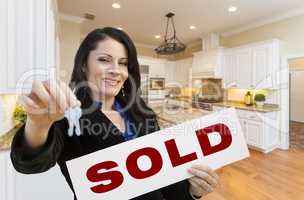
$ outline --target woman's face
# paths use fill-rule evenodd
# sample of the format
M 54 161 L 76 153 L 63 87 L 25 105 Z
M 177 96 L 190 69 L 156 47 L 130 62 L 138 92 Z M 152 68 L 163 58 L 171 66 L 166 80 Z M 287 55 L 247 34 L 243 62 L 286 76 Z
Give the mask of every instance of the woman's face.
M 97 98 L 106 97 L 115 97 L 119 92 L 128 76 L 128 60 L 127 51 L 124 45 L 115 40 L 111 38 L 108 38 L 104 40 L 97 43 L 97 48 L 89 53 L 87 64 L 88 69 L 87 76 L 89 83 L 89 85 L 93 93 L 93 97 Z

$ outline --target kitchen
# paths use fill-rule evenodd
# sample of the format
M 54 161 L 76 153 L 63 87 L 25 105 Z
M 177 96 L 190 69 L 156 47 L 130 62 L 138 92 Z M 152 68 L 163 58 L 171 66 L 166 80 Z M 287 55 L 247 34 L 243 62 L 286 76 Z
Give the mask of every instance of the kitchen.
M 251 150 L 250 158 L 220 169 L 221 182 L 216 191 L 202 199 L 259 199 L 303 199 L 304 195 L 303 180 L 302 182 L 304 163 L 298 158 L 304 155 L 303 148 L 291 145 L 289 135 L 289 104 L 288 69 L 284 64 L 286 59 L 298 55 L 304 55 L 303 38 L 304 14 L 301 1 L 288 1 L 282 0 L 271 3 L 260 2 L 246 3 L 239 1 L 222 1 L 217 6 L 211 0 L 204 3 L 188 1 L 162 3 L 161 1 L 149 2 L 135 2 L 128 4 L 124 1 L 119 1 L 121 8 L 111 8 L 111 0 L 103 1 L 102 6 L 109 6 L 103 13 L 97 12 L 100 1 L 76 1 L 72 3 L 68 0 L 50 1 L 44 0 L 39 3 L 33 0 L 30 4 L 13 1 L 3 1 L 2 13 L 14 13 L 7 11 L 16 7 L 16 13 L 21 12 L 18 23 L 27 24 L 28 19 L 20 17 L 24 15 L 36 20 L 33 24 L 12 28 L 1 34 L 0 45 L 15 39 L 7 33 L 14 31 L 25 33 L 16 36 L 23 41 L 21 50 L 14 52 L 14 48 L 6 50 L 17 57 L 16 65 L 9 60 L 5 60 L 7 55 L 5 48 L 1 48 L 1 58 L 13 68 L 1 67 L 0 130 L 0 175 L 5 178 L 0 180 L 0 199 L 7 200 L 54 198 L 54 193 L 60 194 L 60 198 L 71 199 L 71 192 L 61 176 L 57 166 L 52 170 L 41 175 L 27 176 L 16 173 L 9 162 L 10 143 L 15 131 L 20 125 L 13 117 L 16 110 L 17 93 L 15 86 L 22 74 L 33 67 L 32 59 L 20 59 L 25 57 L 36 59 L 34 63 L 36 69 L 42 63 L 47 63 L 47 68 L 60 63 L 58 70 L 62 80 L 69 81 L 74 56 L 80 42 L 88 31 L 96 27 L 109 25 L 121 28 L 129 33 L 134 40 L 139 56 L 140 69 L 142 76 L 142 96 L 149 105 L 157 113 L 160 125 L 164 128 L 229 107 L 236 108 L 247 143 Z M 163 16 L 170 11 L 175 13 L 176 34 L 182 41 L 186 41 L 187 47 L 185 51 L 171 55 L 159 55 L 153 50 L 160 45 L 164 39 L 166 18 Z M 38 185 L 42 179 L 57 183 L 51 191 Z M 47 28 L 53 35 L 38 31 L 36 26 L 43 26 L 43 19 L 49 20 Z M 128 20 L 122 20 L 139 4 L 142 9 Z M 207 15 L 202 15 L 200 9 L 191 16 L 191 9 L 196 11 L 195 7 L 200 7 Z M 33 30 L 37 35 L 36 47 L 32 45 L 35 38 L 31 37 Z M 3 16 L 0 20 L 3 26 L 8 26 L 8 21 Z M 47 5 L 49 9 L 44 13 L 38 9 Z M 221 13 L 217 17 L 207 9 Z M 151 19 L 151 24 L 145 23 L 144 19 Z M 20 68 L 20 63 L 26 64 L 26 68 Z M 37 48 L 42 51 L 26 51 Z M 38 191 L 34 196 L 32 187 Z M 56 20 L 52 21 L 52 15 L 56 15 Z M 226 10 L 234 6 L 231 12 Z M 42 43 L 48 38 L 48 44 Z M 44 18 L 36 17 L 43 14 Z M 136 23 L 139 27 L 131 26 Z M 35 14 L 31 13 L 35 7 Z M 205 19 L 212 16 L 212 20 Z M 169 29 L 172 33 L 171 23 Z M 304 133 L 300 130 L 299 135 Z M 154 13 L 148 11 L 153 9 Z

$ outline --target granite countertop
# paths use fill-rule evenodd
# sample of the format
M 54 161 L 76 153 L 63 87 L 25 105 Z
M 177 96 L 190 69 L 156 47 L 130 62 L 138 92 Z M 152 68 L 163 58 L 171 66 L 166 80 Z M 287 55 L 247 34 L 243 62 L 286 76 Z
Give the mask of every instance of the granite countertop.
M 11 148 L 11 144 L 14 136 L 19 128 L 24 124 L 22 123 L 17 123 L 13 128 L 0 137 L 0 151 L 10 150 L 9 149 Z
M 194 119 L 207 115 L 213 112 L 210 111 L 206 111 L 201 109 L 191 108 L 183 109 L 185 108 L 181 108 L 170 110 L 172 109 L 169 110 L 162 107 L 156 107 L 152 109 L 155 111 L 155 112 L 158 118 L 158 121 L 161 128 L 165 128 L 188 121 Z
M 167 97 L 167 99 L 177 100 L 181 101 L 192 102 L 192 97 L 190 96 L 177 96 L 173 97 Z
M 260 107 L 259 107 L 255 105 L 249 106 L 242 102 L 232 101 L 224 101 L 226 102 L 213 103 L 213 106 L 226 107 L 233 107 L 239 109 L 251 111 L 264 112 L 275 112 L 280 110 L 279 106 L 275 104 L 265 104 L 264 106 Z

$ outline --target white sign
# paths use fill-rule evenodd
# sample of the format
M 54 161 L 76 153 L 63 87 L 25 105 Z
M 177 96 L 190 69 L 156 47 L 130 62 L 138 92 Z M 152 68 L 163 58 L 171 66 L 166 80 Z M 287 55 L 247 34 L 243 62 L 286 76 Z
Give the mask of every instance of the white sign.
M 192 176 L 187 171 L 193 164 L 201 164 L 216 169 L 228 164 L 245 158 L 249 156 L 249 152 L 234 108 L 225 110 L 193 120 L 129 141 L 68 161 L 67 165 L 78 200 L 89 200 L 130 199 L 166 186 L 183 180 Z

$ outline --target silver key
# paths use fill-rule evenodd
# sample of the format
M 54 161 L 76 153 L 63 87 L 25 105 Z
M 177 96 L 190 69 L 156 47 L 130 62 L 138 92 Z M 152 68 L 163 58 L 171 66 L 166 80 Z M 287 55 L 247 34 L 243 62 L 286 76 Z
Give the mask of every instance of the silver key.
M 68 134 L 70 137 L 73 136 L 74 127 L 76 128 L 75 132 L 77 136 L 80 136 L 81 134 L 79 120 L 82 114 L 81 108 L 80 107 L 76 107 L 74 108 L 69 108 L 65 110 L 64 116 L 68 119 L 69 125 Z

